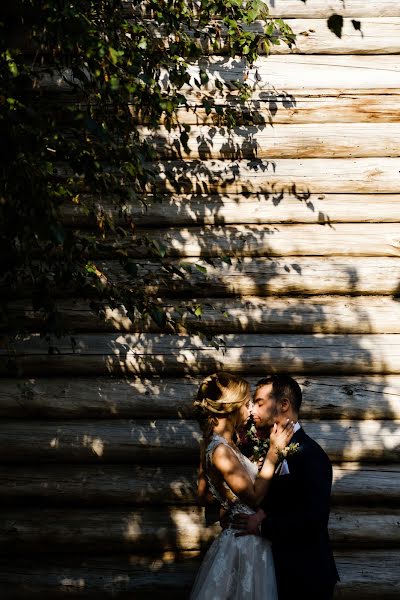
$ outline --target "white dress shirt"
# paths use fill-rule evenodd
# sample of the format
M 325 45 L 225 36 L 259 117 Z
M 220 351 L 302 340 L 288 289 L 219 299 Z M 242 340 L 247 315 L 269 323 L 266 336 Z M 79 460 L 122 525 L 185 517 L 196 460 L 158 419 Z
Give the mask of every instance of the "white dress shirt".
M 276 469 L 275 473 L 279 475 L 279 476 L 286 475 L 290 473 L 288 464 L 286 459 L 285 459 L 280 463 L 279 463 Z M 301 426 L 297 421 L 294 425 L 293 432 L 296 433 L 301 427 Z

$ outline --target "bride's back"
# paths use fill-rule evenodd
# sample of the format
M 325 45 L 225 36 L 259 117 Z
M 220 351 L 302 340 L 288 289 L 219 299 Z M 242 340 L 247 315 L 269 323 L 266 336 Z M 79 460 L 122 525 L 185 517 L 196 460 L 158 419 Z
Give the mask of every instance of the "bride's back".
M 238 497 L 226 482 L 222 474 L 213 464 L 213 455 L 216 448 L 222 444 L 230 450 L 236 457 L 239 461 L 243 469 L 254 483 L 258 470 L 257 465 L 253 463 L 246 457 L 235 447 L 230 444 L 224 437 L 214 433 L 211 437 L 205 452 L 206 465 L 206 475 L 210 491 L 223 508 L 230 510 L 231 514 L 238 512 L 254 513 L 253 509 L 243 502 Z

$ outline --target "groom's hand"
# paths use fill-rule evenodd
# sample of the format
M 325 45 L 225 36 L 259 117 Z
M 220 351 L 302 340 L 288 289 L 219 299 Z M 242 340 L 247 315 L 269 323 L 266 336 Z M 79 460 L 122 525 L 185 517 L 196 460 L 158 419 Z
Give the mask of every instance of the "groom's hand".
M 266 516 L 265 512 L 262 509 L 258 509 L 257 513 L 250 515 L 245 514 L 241 513 L 235 516 L 233 520 L 232 527 L 238 530 L 235 535 L 237 536 L 252 535 L 260 535 L 260 525 L 263 520 Z
M 221 507 L 219 513 L 219 522 L 222 529 L 226 529 L 229 525 L 229 512 L 228 510 Z

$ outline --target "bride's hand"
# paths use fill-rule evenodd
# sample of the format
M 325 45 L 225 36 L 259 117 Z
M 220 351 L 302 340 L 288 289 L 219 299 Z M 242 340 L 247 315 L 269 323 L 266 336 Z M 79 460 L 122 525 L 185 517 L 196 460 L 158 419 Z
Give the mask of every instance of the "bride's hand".
M 270 446 L 268 454 L 269 454 L 271 458 L 275 457 L 276 461 L 278 456 L 279 451 L 283 450 L 289 443 L 294 433 L 294 422 L 287 420 L 287 422 L 282 425 L 275 423 L 270 435 Z

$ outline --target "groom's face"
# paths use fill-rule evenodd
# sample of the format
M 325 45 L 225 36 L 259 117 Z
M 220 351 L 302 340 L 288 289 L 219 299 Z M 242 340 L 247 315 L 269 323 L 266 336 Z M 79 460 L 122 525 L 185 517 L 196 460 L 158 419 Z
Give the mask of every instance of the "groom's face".
M 258 388 L 254 395 L 253 406 L 251 412 L 257 427 L 272 427 L 279 417 L 278 405 L 272 393 L 272 382 L 271 384 L 267 384 Z

